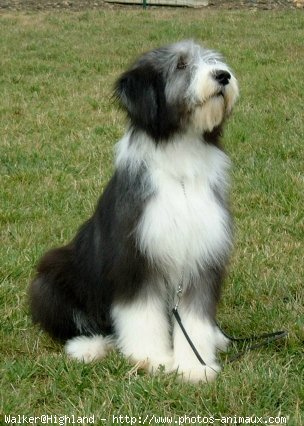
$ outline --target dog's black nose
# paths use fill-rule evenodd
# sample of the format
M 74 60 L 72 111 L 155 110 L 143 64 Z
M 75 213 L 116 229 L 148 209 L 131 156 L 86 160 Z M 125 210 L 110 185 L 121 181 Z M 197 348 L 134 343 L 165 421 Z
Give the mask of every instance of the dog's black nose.
M 231 76 L 229 72 L 224 70 L 216 70 L 213 75 L 214 75 L 214 77 L 218 82 L 220 84 L 224 86 L 228 84 L 229 84 L 229 79 L 230 81 Z

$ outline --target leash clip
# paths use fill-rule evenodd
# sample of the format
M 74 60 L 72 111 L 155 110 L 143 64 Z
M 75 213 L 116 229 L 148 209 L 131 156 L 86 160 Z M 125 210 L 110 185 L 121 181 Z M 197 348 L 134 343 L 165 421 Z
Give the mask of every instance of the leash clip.
M 178 289 L 176 293 L 177 299 L 174 309 L 176 312 L 178 308 L 180 303 L 181 297 L 183 292 L 183 288 L 182 284 L 179 284 Z

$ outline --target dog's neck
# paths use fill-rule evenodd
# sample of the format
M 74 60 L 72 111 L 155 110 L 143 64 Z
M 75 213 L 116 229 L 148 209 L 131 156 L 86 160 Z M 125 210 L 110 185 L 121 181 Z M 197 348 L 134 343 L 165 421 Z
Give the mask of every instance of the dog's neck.
M 174 179 L 184 184 L 188 181 L 195 180 L 198 176 L 201 179 L 207 180 L 211 183 L 227 172 L 230 164 L 229 160 L 225 153 L 214 144 L 208 143 L 202 139 L 202 137 L 189 132 L 188 134 L 178 135 L 165 143 L 156 145 L 152 139 L 143 132 L 136 132 L 128 131 L 116 146 L 116 169 L 128 169 L 128 171 L 136 173 L 143 166 L 150 170 L 157 171 L 169 175 Z

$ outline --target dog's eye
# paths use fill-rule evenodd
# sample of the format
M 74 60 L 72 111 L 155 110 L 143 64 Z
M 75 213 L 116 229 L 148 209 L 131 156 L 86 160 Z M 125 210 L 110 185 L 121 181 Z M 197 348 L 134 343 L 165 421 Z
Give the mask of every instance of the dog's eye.
M 182 57 L 180 58 L 179 59 L 177 65 L 176 69 L 177 68 L 179 70 L 181 70 L 187 68 L 187 64 L 188 66 L 186 59 L 187 58 Z

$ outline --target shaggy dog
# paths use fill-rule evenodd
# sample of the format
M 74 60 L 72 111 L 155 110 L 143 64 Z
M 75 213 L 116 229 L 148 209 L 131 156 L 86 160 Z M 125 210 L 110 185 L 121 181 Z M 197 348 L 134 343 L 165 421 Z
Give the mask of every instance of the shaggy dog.
M 161 364 L 166 372 L 177 370 L 186 381 L 208 381 L 214 378 L 219 369 L 216 359 L 216 349 L 224 349 L 229 341 L 216 326 L 215 317 L 221 286 L 232 245 L 232 222 L 228 204 L 228 180 L 229 160 L 219 144 L 223 122 L 230 113 L 238 95 L 237 81 L 221 56 L 191 41 L 182 41 L 143 54 L 116 82 L 115 94 L 128 116 L 130 126 L 117 145 L 115 172 L 99 201 L 95 213 L 79 230 L 74 239 L 66 246 L 49 251 L 39 263 L 37 275 L 30 287 L 30 304 L 33 321 L 38 323 L 51 335 L 64 341 L 67 354 L 73 358 L 87 362 L 104 357 L 108 349 L 113 345 L 134 362 L 143 364 L 151 371 L 156 371 Z M 206 366 L 199 362 L 171 313 L 180 289 L 179 311 L 183 324 Z

